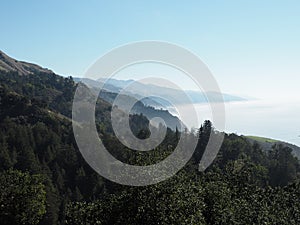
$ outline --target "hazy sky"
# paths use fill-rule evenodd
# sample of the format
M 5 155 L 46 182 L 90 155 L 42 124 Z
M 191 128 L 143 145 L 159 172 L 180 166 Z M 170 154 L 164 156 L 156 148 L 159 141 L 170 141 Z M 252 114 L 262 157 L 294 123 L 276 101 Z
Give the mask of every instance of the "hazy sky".
M 0 40 L 0 49 L 15 58 L 36 63 L 53 70 L 57 73 L 64 75 L 81 76 L 91 63 L 112 48 L 129 42 L 145 40 L 159 40 L 171 42 L 183 46 L 197 54 L 210 68 L 217 80 L 223 92 L 252 96 L 260 98 L 279 97 L 297 98 L 299 94 L 300 72 L 300 1 L 276 0 L 238 1 L 213 1 L 129 1 L 105 1 L 93 0 L 85 1 L 79 0 L 60 1 L 56 0 L 46 1 L 31 0 L 21 1 L 11 0 L 1 2 L 0 25 L 1 29 Z

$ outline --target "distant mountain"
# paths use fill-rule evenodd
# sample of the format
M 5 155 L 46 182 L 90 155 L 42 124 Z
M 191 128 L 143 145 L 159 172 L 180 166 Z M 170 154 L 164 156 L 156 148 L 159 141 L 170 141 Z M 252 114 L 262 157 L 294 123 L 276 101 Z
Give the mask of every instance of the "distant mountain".
M 45 68 L 43 68 L 35 64 L 19 61 L 12 58 L 7 55 L 0 50 L 0 71 L 6 71 L 4 72 L 14 71 L 18 73 L 20 75 L 25 75 L 32 74 L 37 72 L 54 73 L 50 70 Z
M 80 78 L 74 77 L 76 78 L 73 78 L 75 82 L 82 82 L 88 86 L 91 87 L 99 88 L 97 87 L 103 86 L 103 89 L 106 91 L 117 93 L 119 93 L 122 89 L 122 88 L 109 84 L 104 84 L 104 83 L 100 81 L 96 81 L 88 78 Z
M 104 91 L 114 93 L 120 93 L 124 87 L 135 81 L 133 80 L 129 80 L 125 81 L 121 80 L 115 80 L 114 84 L 111 84 L 111 82 L 105 82 L 105 80 L 102 81 L 98 80 L 98 81 L 87 78 L 74 78 L 74 81 L 79 82 L 79 81 L 85 83 L 87 86 L 98 89 L 99 89 L 100 86 Z M 161 108 L 165 109 L 166 107 L 170 105 L 170 103 L 159 98 L 153 96 L 151 97 L 146 97 L 134 92 L 130 91 L 124 91 L 123 94 L 126 95 L 130 96 L 136 99 L 140 99 L 141 102 L 146 106 L 151 106 L 159 109 Z
M 123 88 L 127 88 L 126 94 L 135 95 L 146 96 L 156 102 L 163 106 L 170 106 L 170 102 L 165 100 L 170 100 L 176 104 L 187 104 L 185 99 L 181 90 L 149 84 L 145 84 L 137 81 L 131 80 L 123 80 L 111 79 L 107 80 L 105 79 L 101 79 L 97 81 L 106 84 L 104 85 L 108 85 L 123 89 Z M 185 90 L 185 93 L 190 99 L 194 104 L 208 102 L 208 98 L 214 102 L 221 102 L 223 97 L 223 101 L 227 102 L 238 101 L 246 101 L 247 99 L 237 96 L 227 94 L 223 93 L 211 92 L 201 92 L 197 91 Z M 98 85 L 95 82 L 94 85 Z M 155 97 L 159 95 L 161 97 Z

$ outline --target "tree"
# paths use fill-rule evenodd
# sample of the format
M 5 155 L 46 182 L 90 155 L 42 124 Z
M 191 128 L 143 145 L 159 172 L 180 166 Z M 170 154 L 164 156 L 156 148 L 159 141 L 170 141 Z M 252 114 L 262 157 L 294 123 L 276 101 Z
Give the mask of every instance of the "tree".
M 271 150 L 269 154 L 270 162 L 271 160 L 270 167 L 270 172 L 271 184 L 274 186 L 285 186 L 291 182 L 295 181 L 297 177 L 297 167 L 299 167 L 299 163 L 297 159 L 292 155 L 292 149 L 288 147 L 286 147 L 281 144 L 277 145 L 274 145 Z
M 145 224 L 163 224 L 161 225 L 176 224 L 180 225 L 189 224 L 206 224 L 202 212 L 204 207 L 204 203 L 201 194 L 203 190 L 199 184 L 190 180 L 188 174 L 181 172 L 169 180 L 155 185 L 144 187 L 135 187 L 125 188 L 123 191 L 109 195 L 99 200 L 90 203 L 84 202 L 76 202 L 72 203 L 67 206 L 67 224 L 130 224 L 134 225 Z
M 46 196 L 45 187 L 42 182 L 42 179 L 40 175 L 32 175 L 16 170 L 8 170 L 1 173 L 0 176 L 0 186 L 1 190 L 0 197 L 0 218 L 1 224 L 5 225 L 16 224 L 38 224 L 41 219 L 46 212 Z

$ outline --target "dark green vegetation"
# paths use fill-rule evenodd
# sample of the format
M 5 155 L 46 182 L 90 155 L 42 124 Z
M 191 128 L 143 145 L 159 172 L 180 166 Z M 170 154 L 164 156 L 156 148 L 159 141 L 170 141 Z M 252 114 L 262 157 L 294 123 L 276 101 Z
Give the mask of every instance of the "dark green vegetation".
M 20 75 L 16 71 L 0 72 L 0 182 L 1 189 L 0 200 L 0 224 L 205 224 L 300 224 L 300 193 L 299 178 L 300 166 L 298 160 L 292 155 L 292 149 L 283 145 L 274 145 L 266 151 L 255 142 L 250 142 L 245 138 L 233 134 L 225 136 L 225 140 L 219 153 L 213 164 L 203 173 L 198 172 L 198 165 L 208 140 L 210 132 L 214 127 L 207 120 L 199 130 L 199 142 L 194 155 L 188 164 L 175 176 L 161 183 L 145 187 L 131 187 L 115 184 L 97 175 L 83 159 L 75 143 L 70 119 L 72 100 L 76 85 L 71 77 L 64 78 L 47 71 L 36 71 L 32 74 Z M 114 156 L 121 160 L 132 164 L 145 165 L 159 161 L 172 152 L 181 135 L 197 135 L 190 133 L 181 133 L 168 129 L 167 135 L 163 143 L 156 149 L 147 153 L 136 153 L 126 148 L 117 141 L 110 125 L 111 104 L 99 98 L 96 111 L 97 119 L 97 127 L 104 143 Z M 142 115 L 132 115 L 130 119 L 132 131 L 140 138 L 147 138 L 149 121 Z
M 275 144 L 277 145 L 281 144 L 292 149 L 292 151 L 293 155 L 300 159 L 300 147 L 292 144 L 281 141 L 268 138 L 263 137 L 251 136 L 245 136 L 246 139 L 250 141 L 250 143 L 254 143 L 257 142 L 262 148 L 262 149 L 267 151 L 269 149 Z
M 46 196 L 45 185 L 44 185 L 40 175 L 31 175 L 28 173 L 23 173 L 17 170 L 7 170 L 0 173 L 0 182 L 1 192 L 0 196 L 1 218 L 1 224 L 38 224 L 42 217 L 46 211 Z

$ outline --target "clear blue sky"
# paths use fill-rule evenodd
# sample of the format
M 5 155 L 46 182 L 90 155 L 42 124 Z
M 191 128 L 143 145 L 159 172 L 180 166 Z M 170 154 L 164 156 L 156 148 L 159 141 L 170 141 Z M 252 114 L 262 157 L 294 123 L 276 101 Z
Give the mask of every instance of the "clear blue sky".
M 76 0 L 60 1 L 56 0 L 46 1 L 31 0 L 21 1 L 12 0 L 1 2 L 0 25 L 1 29 L 0 40 L 0 49 L 9 55 L 18 59 L 37 63 L 54 71 L 59 74 L 66 75 L 81 76 L 90 64 L 110 49 L 128 42 L 146 40 L 162 40 L 181 45 L 195 52 L 211 69 L 224 92 L 261 97 L 267 97 L 275 95 L 299 96 L 300 74 L 300 1 L 281 0 L 265 1 L 260 0 L 250 1 L 229 0 L 195 1 L 122 1 Z

